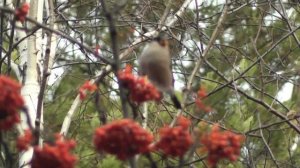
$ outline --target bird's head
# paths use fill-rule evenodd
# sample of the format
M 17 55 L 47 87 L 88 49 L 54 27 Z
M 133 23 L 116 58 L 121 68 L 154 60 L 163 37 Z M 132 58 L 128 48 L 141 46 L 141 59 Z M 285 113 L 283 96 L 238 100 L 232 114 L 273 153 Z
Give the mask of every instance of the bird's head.
M 163 34 L 159 34 L 158 36 L 154 38 L 154 41 L 158 42 L 162 47 L 169 47 L 168 37 L 167 36 Z

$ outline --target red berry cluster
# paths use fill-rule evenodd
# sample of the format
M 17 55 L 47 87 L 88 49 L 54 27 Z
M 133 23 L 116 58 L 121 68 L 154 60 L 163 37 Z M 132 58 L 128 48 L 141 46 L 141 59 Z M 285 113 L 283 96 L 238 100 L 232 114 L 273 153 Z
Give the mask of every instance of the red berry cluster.
M 149 146 L 153 140 L 153 135 L 148 132 L 142 128 L 139 124 L 134 121 L 130 119 L 121 119 L 123 120 L 118 120 L 104 126 L 97 128 L 94 134 L 94 138 L 93 142 L 98 152 L 104 151 L 105 152 L 116 155 L 120 160 L 124 160 L 129 158 L 137 154 L 149 152 Z
M 11 128 L 17 123 L 20 121 L 18 111 L 20 109 L 24 106 L 24 102 L 23 99 L 20 94 L 21 86 L 19 83 L 13 80 L 6 76 L 0 75 L 0 93 L 1 91 L 0 98 L 0 130 L 7 130 Z
M 192 137 L 188 129 L 191 123 L 188 119 L 180 115 L 177 119 L 177 125 L 174 127 L 164 126 L 166 127 L 161 128 L 159 132 L 160 136 L 160 140 L 155 144 L 154 148 L 157 149 L 161 150 L 165 155 L 169 155 L 175 157 L 177 156 L 182 157 L 188 150 L 192 144 Z
M 28 14 L 29 10 L 29 5 L 28 3 L 24 3 L 22 6 L 16 9 L 16 14 L 15 12 L 16 19 L 17 21 L 24 22 L 27 14 Z
M 205 112 L 209 112 L 211 111 L 211 107 L 207 106 L 203 103 L 203 99 L 207 96 L 207 94 L 205 90 L 206 89 L 200 88 L 198 92 L 197 93 L 198 96 L 196 100 L 195 101 L 196 104 L 199 109 L 205 111 Z
M 31 147 L 31 143 L 33 139 L 33 137 L 32 133 L 28 128 L 26 131 L 25 129 L 24 135 L 23 135 L 19 137 L 18 137 L 16 146 L 19 152 L 20 151 L 26 151 L 29 147 L 30 145 Z
M 233 133 L 229 131 L 221 131 L 218 125 L 214 125 L 211 131 L 211 132 L 202 135 L 201 140 L 201 142 L 204 146 L 204 150 L 208 152 L 208 162 L 211 166 L 215 166 L 219 160 L 228 158 L 231 161 L 236 161 L 238 158 L 240 154 L 241 143 L 242 143 L 244 139 L 242 135 L 238 135 Z
M 86 93 L 88 91 L 92 93 L 93 92 L 96 90 L 97 90 L 97 86 L 96 85 L 91 83 L 90 81 L 86 81 L 79 89 L 80 100 L 84 100 L 86 97 L 87 96 Z
M 126 65 L 126 68 L 118 73 L 118 77 L 124 87 L 130 90 L 130 99 L 135 102 L 140 103 L 151 100 L 159 101 L 161 98 L 161 94 L 148 80 L 145 76 L 143 77 L 139 77 L 132 74 L 132 66 L 128 65 Z
M 69 151 L 74 148 L 76 144 L 75 141 L 71 140 L 67 141 L 63 139 L 60 135 L 56 135 L 56 140 L 54 144 L 44 144 L 43 148 L 39 147 L 35 147 L 34 150 L 34 154 L 31 163 L 32 168 L 74 168 L 77 158 L 73 155 Z

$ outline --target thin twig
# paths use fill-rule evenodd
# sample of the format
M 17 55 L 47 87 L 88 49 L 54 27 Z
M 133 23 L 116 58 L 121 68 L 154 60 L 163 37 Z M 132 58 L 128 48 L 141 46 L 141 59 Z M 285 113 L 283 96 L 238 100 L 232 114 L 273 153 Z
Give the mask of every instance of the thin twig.
M 4 133 L 2 132 L 0 132 L 0 143 L 3 148 L 4 148 L 5 158 L 5 167 L 8 168 L 13 168 L 13 161 L 12 154 L 9 149 L 7 142 L 4 141 L 3 136 Z
M 273 4 L 271 5 L 282 17 L 287 24 L 289 30 L 292 31 L 292 26 L 288 18 L 287 12 L 286 11 L 283 5 L 282 0 L 279 0 L 279 3 L 283 14 L 281 14 Z M 298 46 L 299 48 L 300 46 L 300 42 L 298 38 L 295 33 L 292 33 L 292 35 L 296 42 Z
M 40 87 L 40 90 L 38 96 L 37 110 L 37 114 L 35 122 L 36 134 L 36 141 L 37 139 L 36 145 L 39 144 L 40 139 L 41 123 L 41 119 L 43 111 L 42 111 L 44 96 L 45 88 L 46 90 L 47 79 L 50 74 L 50 72 L 48 72 L 48 68 L 50 51 L 51 37 L 51 33 L 50 33 L 47 40 L 48 45 L 45 54 L 44 68 L 43 70 L 42 79 Z
M 279 166 L 275 157 L 274 156 L 274 155 L 271 150 L 267 142 L 264 137 L 264 135 L 262 131 L 262 129 L 260 129 L 260 133 L 263 141 L 266 147 L 267 148 L 270 155 L 272 159 L 276 166 L 276 167 L 280 167 Z M 258 119 L 259 127 L 261 127 L 261 124 L 260 115 L 258 111 L 256 111 L 257 119 Z
M 0 60 L 2 59 L 2 56 L 3 42 L 4 26 L 4 13 L 1 12 L 0 25 Z M 2 68 L 2 64 L 0 61 L 0 74 L 1 74 Z M 2 5 L 5 6 L 6 6 L 6 0 L 4 0 Z
M 246 135 L 252 132 L 253 132 L 257 131 L 261 129 L 265 129 L 271 127 L 284 123 L 288 121 L 296 120 L 300 118 L 300 116 L 295 116 L 295 117 L 285 120 L 283 120 L 269 124 L 265 125 L 262 125 L 256 128 L 254 128 L 250 130 L 249 130 L 245 133 Z

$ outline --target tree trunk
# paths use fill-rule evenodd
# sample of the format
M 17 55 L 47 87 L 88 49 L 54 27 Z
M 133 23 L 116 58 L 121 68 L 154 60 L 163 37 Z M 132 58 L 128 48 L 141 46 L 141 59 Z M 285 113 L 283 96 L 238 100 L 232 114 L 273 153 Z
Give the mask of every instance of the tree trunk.
M 41 67 L 38 66 L 38 62 L 41 58 L 42 50 L 42 31 L 40 28 L 35 34 L 30 36 L 27 40 L 27 47 L 28 45 L 27 51 L 22 51 L 19 53 L 27 52 L 27 54 L 21 55 L 21 62 L 25 64 L 22 66 L 27 68 L 23 69 L 25 73 L 24 78 L 24 85 L 22 89 L 22 94 L 25 100 L 26 106 L 28 110 L 28 115 L 30 119 L 31 123 L 29 123 L 33 126 L 35 125 L 37 104 L 38 100 L 38 96 L 40 89 L 40 85 L 39 80 L 41 77 Z M 38 1 L 30 1 L 30 8 L 29 17 L 36 19 L 38 22 L 42 22 L 43 12 L 44 0 L 40 0 Z M 27 165 L 32 158 L 33 152 L 33 148 L 31 148 L 25 152 L 20 154 L 19 165 L 20 167 L 27 168 L 31 166 Z M 23 130 L 29 127 L 28 125 L 27 118 L 23 113 L 21 116 L 21 126 Z M 29 29 L 33 28 L 34 24 L 28 24 Z

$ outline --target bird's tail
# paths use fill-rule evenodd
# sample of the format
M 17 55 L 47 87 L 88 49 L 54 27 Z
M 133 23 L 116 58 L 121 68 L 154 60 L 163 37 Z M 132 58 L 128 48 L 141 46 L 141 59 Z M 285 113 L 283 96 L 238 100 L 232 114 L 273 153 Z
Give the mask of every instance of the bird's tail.
M 170 96 L 173 103 L 175 107 L 175 108 L 180 109 L 182 109 L 181 103 L 180 102 L 174 93 L 171 93 Z

